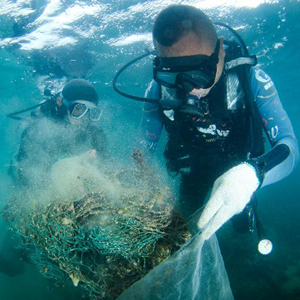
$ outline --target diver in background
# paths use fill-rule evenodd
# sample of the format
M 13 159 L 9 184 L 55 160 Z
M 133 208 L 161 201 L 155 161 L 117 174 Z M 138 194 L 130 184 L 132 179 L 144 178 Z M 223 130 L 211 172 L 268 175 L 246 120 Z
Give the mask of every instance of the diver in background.
M 229 60 L 230 53 L 225 53 L 223 38 L 218 38 L 215 28 L 209 18 L 200 10 L 190 6 L 180 5 L 172 5 L 161 12 L 156 18 L 153 30 L 153 39 L 157 55 L 154 61 L 154 79 L 149 87 L 146 97 L 152 99 L 161 99 L 156 103 L 145 102 L 140 128 L 139 144 L 151 152 L 155 151 L 164 126 L 168 137 L 165 153 L 168 169 L 176 174 L 181 172 L 180 195 L 181 210 L 189 217 L 204 205 L 205 199 L 212 188 L 212 193 L 201 215 L 197 215 L 198 227 L 207 239 L 225 223 L 235 215 L 241 213 L 249 203 L 254 194 L 259 188 L 276 182 L 288 176 L 297 164 L 299 156 L 298 147 L 291 123 L 281 104 L 276 88 L 268 75 L 260 69 L 242 60 Z M 272 149 L 264 153 L 262 129 L 266 132 Z
M 21 186 L 47 184 L 47 180 L 48 172 L 53 164 L 58 160 L 66 157 L 81 154 L 91 149 L 97 150 L 97 154 L 101 156 L 106 156 L 106 142 L 104 133 L 99 122 L 102 112 L 101 108 L 97 107 L 98 101 L 98 95 L 95 89 L 88 81 L 81 79 L 73 79 L 65 85 L 60 95 L 54 97 L 54 98 L 43 103 L 37 113 L 32 114 L 28 124 L 22 134 L 18 152 L 13 158 L 9 173 L 17 184 Z
M 18 151 L 12 160 L 9 172 L 16 186 L 21 189 L 26 188 L 33 188 L 42 189 L 49 181 L 49 176 L 51 168 L 55 162 L 66 157 L 81 154 L 91 149 L 96 149 L 98 157 L 106 157 L 106 138 L 99 122 L 102 112 L 101 108 L 98 107 L 98 95 L 96 90 L 88 81 L 81 79 L 73 79 L 66 84 L 60 94 L 44 102 L 35 113 L 32 113 L 28 123 L 22 134 Z M 25 271 L 25 266 L 24 262 L 29 262 L 26 251 L 17 248 L 19 244 L 12 237 L 12 233 L 8 230 L 2 237 L 0 248 L 0 272 L 10 276 L 16 276 L 21 274 Z M 2 214 L 10 209 L 9 204 L 3 208 Z M 18 114 L 18 112 L 11 114 L 14 115 Z

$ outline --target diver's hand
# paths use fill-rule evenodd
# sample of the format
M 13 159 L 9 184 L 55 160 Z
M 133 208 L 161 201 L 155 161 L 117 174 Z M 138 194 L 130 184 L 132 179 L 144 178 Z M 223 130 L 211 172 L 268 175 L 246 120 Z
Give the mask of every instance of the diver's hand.
M 260 182 L 258 178 L 254 167 L 247 163 L 243 163 L 230 169 L 216 180 L 214 184 L 211 196 L 197 224 L 198 228 L 203 231 L 203 236 L 206 240 L 213 234 L 226 222 L 233 216 L 241 212 L 250 200 L 253 193 L 256 191 L 260 184 Z

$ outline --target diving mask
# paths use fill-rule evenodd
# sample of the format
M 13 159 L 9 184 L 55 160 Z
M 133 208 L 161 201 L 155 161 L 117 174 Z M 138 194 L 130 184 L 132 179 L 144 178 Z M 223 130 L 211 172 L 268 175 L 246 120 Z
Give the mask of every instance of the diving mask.
M 220 41 L 218 40 L 213 54 L 209 56 L 205 55 L 198 55 L 178 57 L 157 57 L 154 59 L 153 70 L 153 76 L 154 80 L 167 89 L 174 91 L 175 97 L 172 99 L 160 99 L 160 105 L 166 109 L 178 109 L 181 113 L 198 117 L 205 117 L 208 113 L 208 104 L 206 100 L 202 98 L 202 93 L 195 94 L 193 90 L 206 89 L 211 88 L 215 83 L 220 45 Z
M 190 93 L 194 89 L 208 89 L 213 85 L 215 80 L 217 69 L 220 41 L 218 40 L 213 54 L 209 56 L 205 55 L 199 55 L 176 57 L 155 57 L 153 64 L 153 77 L 156 82 L 168 88 L 184 89 L 185 93 Z
M 79 119 L 83 118 L 89 111 L 89 117 L 91 121 L 99 121 L 102 114 L 102 109 L 97 107 L 96 106 L 96 105 L 88 101 L 82 100 L 78 100 L 71 102 L 70 103 L 67 99 L 63 98 L 63 103 L 68 109 L 70 113 L 70 116 L 75 119 Z

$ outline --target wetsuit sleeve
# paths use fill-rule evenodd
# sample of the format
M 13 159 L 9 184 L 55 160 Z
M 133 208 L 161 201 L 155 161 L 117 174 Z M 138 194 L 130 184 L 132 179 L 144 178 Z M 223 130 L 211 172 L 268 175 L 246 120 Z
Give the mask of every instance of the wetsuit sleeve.
M 24 185 L 41 183 L 48 178 L 50 168 L 55 161 L 66 153 L 65 148 L 64 141 L 67 137 L 58 134 L 59 128 L 50 126 L 54 123 L 46 118 L 32 118 L 25 129 L 22 133 L 18 152 L 13 159 L 13 169 L 12 176 L 16 184 Z
M 26 184 L 28 180 L 26 175 L 27 175 L 26 171 L 28 168 L 29 163 L 30 159 L 29 151 L 32 144 L 32 136 L 35 136 L 34 128 L 31 123 L 30 125 L 25 128 L 21 135 L 21 138 L 18 151 L 14 156 L 11 161 L 11 163 L 8 174 L 11 175 L 13 179 L 16 184 Z
M 150 153 L 155 151 L 163 128 L 163 123 L 161 118 L 158 104 L 151 103 L 145 102 L 143 109 L 142 116 L 139 128 L 138 139 L 138 145 L 145 149 L 147 149 Z M 146 92 L 146 98 L 159 99 L 160 97 L 160 86 L 156 82 L 152 81 L 149 86 Z
M 84 132 L 85 136 L 89 139 L 89 143 L 85 143 L 90 146 L 91 149 L 95 149 L 96 150 L 98 155 L 103 158 L 108 158 L 107 147 L 107 139 L 105 134 L 102 128 L 97 124 L 90 124 L 86 129 Z
M 251 81 L 252 89 L 259 112 L 262 119 L 262 124 L 271 145 L 271 150 L 267 152 L 263 155 L 257 158 L 257 163 L 263 167 L 264 171 L 264 179 L 262 185 L 263 186 L 269 185 L 282 179 L 289 175 L 299 161 L 299 152 L 298 145 L 291 122 L 287 114 L 282 105 L 276 89 L 273 82 L 265 72 L 258 68 L 254 67 L 251 71 Z

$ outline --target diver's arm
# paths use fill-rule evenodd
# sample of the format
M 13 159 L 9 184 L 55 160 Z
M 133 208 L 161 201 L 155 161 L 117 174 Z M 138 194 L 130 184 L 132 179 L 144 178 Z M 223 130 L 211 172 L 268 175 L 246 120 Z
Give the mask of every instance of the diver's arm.
M 25 184 L 26 182 L 25 174 L 24 173 L 24 169 L 26 169 L 26 163 L 28 159 L 28 153 L 27 149 L 28 147 L 31 143 L 30 133 L 32 129 L 32 127 L 31 126 L 27 126 L 23 132 L 22 131 L 19 147 L 16 154 L 13 156 L 8 173 L 12 178 L 15 184 Z
M 290 120 L 281 103 L 276 89 L 270 77 L 264 72 L 258 68 L 252 68 L 251 80 L 252 88 L 258 109 L 262 119 L 262 123 L 271 145 L 272 149 L 263 155 L 250 161 L 250 162 L 258 171 L 263 186 L 276 182 L 288 176 L 299 161 L 299 152 L 298 145 Z
M 31 121 L 25 130 L 22 132 L 20 142 L 19 149 L 17 157 L 17 170 L 18 168 L 17 179 L 19 184 L 24 185 L 28 184 L 30 182 L 33 168 L 39 165 L 41 159 L 43 159 L 40 154 L 41 145 L 37 144 L 36 137 L 38 136 L 38 132 L 37 132 L 40 128 L 36 121 Z
M 93 122 L 92 122 L 86 127 L 85 134 L 88 138 L 90 142 L 91 149 L 93 149 L 97 151 L 97 155 L 100 157 L 104 158 L 108 158 L 107 139 L 106 134 L 105 134 L 103 129 L 97 123 Z
M 272 149 L 260 157 L 253 158 L 230 169 L 221 176 L 215 181 L 211 195 L 203 211 L 197 224 L 198 228 L 202 231 L 202 238 L 207 239 L 233 216 L 241 212 L 250 201 L 254 193 L 258 188 L 278 181 L 288 176 L 295 166 L 299 159 L 299 153 L 297 141 L 296 141 L 291 123 L 286 113 L 281 104 L 275 87 L 270 78 L 261 70 L 257 68 L 252 68 L 251 81 L 253 96 L 263 122 L 264 128 L 268 136 Z
M 23 132 L 22 132 L 18 151 L 14 158 L 14 170 L 12 176 L 14 180 L 17 184 L 25 185 L 29 183 L 35 175 L 37 169 L 41 170 L 43 165 L 48 158 L 45 151 L 48 147 L 52 140 L 47 140 L 47 138 L 41 140 L 41 136 L 46 137 L 48 136 L 48 132 L 51 130 L 45 126 L 46 124 L 40 122 L 41 118 L 34 118 L 29 120 L 29 122 Z M 49 142 L 48 144 L 45 142 Z
M 143 109 L 142 118 L 140 123 L 137 141 L 138 147 L 140 146 L 148 152 L 152 153 L 156 150 L 159 139 L 162 131 L 163 125 L 161 118 L 158 104 L 151 103 L 145 102 Z M 152 81 L 146 93 L 146 97 L 154 99 L 159 99 L 160 95 L 160 88 L 158 84 Z

